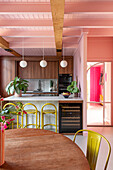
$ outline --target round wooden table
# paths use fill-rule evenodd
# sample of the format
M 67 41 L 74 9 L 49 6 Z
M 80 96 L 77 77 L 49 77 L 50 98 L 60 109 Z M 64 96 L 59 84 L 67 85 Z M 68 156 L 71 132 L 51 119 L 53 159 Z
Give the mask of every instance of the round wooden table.
M 6 130 L 5 133 L 6 138 L 5 141 L 5 163 L 0 169 L 23 170 L 74 170 L 90 170 L 88 162 L 83 153 L 76 144 L 71 141 L 71 140 L 60 134 L 46 130 L 32 129 L 28 128 L 30 129 L 20 129 Z

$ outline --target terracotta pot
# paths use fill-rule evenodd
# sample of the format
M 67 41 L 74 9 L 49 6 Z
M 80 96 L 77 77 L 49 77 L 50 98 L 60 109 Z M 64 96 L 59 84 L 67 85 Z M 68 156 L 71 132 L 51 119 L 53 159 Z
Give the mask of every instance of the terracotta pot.
M 22 91 L 20 91 L 20 94 L 17 94 L 15 91 L 14 96 L 17 97 L 21 97 L 22 95 Z
M 5 155 L 5 132 L 4 131 L 2 132 L 0 128 L 0 166 L 4 164 L 5 160 L 4 161 Z

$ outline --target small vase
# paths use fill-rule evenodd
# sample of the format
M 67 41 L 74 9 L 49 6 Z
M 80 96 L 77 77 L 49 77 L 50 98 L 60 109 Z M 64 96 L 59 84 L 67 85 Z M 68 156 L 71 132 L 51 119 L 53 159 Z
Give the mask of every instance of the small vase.
M 1 128 L 0 131 L 0 166 L 2 166 L 4 164 L 5 160 L 4 161 L 5 155 L 5 132 L 4 131 L 2 132 Z
M 78 93 L 73 93 L 73 97 L 78 97 Z

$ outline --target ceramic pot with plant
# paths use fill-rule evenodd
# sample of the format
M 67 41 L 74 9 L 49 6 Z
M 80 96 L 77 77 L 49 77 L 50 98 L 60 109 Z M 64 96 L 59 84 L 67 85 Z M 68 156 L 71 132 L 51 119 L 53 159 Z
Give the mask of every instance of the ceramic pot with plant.
M 72 81 L 71 83 L 72 84 L 67 87 L 67 91 L 69 91 L 69 92 L 74 94 L 74 97 L 78 97 L 78 93 L 80 92 L 78 87 L 77 86 L 77 82 L 76 81 Z
M 23 90 L 25 94 L 27 89 L 27 88 L 29 85 L 28 86 L 28 81 L 17 77 L 15 79 L 8 84 L 6 88 L 6 92 L 9 94 L 7 95 L 12 94 L 14 93 L 16 97 L 22 96 L 21 95 L 22 90 Z

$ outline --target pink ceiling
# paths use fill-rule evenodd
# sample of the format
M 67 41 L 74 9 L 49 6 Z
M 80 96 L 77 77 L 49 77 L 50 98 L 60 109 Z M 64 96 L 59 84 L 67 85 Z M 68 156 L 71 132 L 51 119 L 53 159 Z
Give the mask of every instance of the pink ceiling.
M 54 31 L 53 26 L 51 9 L 50 0 L 0 0 L 0 35 L 9 42 L 10 48 L 12 48 L 21 54 L 22 48 L 22 42 L 24 42 L 25 55 L 35 56 L 42 55 L 42 49 L 45 48 L 45 55 L 56 55 Z M 65 0 L 64 20 L 63 35 L 63 44 L 65 55 L 73 55 L 74 51 L 77 49 L 81 36 L 83 32 L 87 32 L 87 36 L 92 37 L 113 37 L 113 1 L 103 0 Z M 0 55 L 12 55 L 7 52 L 0 48 Z

